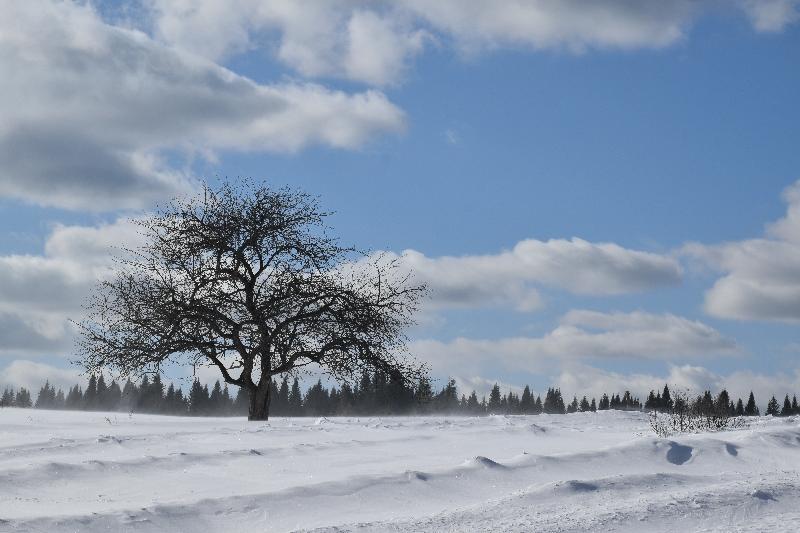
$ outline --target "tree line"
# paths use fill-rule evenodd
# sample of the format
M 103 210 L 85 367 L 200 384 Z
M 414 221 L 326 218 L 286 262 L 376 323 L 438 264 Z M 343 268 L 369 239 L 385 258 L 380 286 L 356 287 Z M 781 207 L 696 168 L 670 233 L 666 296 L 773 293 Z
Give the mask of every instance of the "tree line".
M 432 414 L 557 414 L 614 409 L 639 410 L 641 406 L 639 400 L 626 391 L 622 394 L 603 395 L 600 400 L 574 397 L 567 403 L 559 388 L 549 388 L 544 396 L 534 395 L 527 384 L 520 395 L 512 391 L 502 394 L 499 385 L 495 384 L 488 395 L 480 398 L 474 390 L 468 395 L 459 395 L 455 380 L 449 379 L 441 389 L 435 391 L 428 377 L 420 378 L 413 386 L 378 371 L 363 373 L 355 384 L 346 383 L 328 388 L 319 380 L 302 392 L 297 377 L 290 381 L 286 376 L 279 382 L 272 380 L 270 412 L 278 416 L 395 415 Z M 6 388 L 0 399 L 0 406 L 31 407 L 46 409 L 117 411 L 194 416 L 239 416 L 248 414 L 248 395 L 240 388 L 232 395 L 227 386 L 218 381 L 210 388 L 195 379 L 186 394 L 172 383 L 165 385 L 158 373 L 151 377 L 146 375 L 137 383 L 128 379 L 122 385 L 113 379 L 109 384 L 102 374 L 90 376 L 84 388 L 77 384 L 69 388 L 66 393 L 47 382 L 41 387 L 35 400 L 26 388 Z
M 643 407 L 648 411 L 669 412 L 675 411 L 676 402 L 685 402 L 689 405 L 679 406 L 678 411 L 688 410 L 697 414 L 705 416 L 717 415 L 732 416 L 760 416 L 760 411 L 756 403 L 752 390 L 745 404 L 740 398 L 734 403 L 727 390 L 723 389 L 714 397 L 709 389 L 692 399 L 680 394 L 674 400 L 669 388 L 666 384 L 662 393 L 651 390 Z M 789 394 L 786 394 L 782 407 L 774 395 L 767 404 L 766 415 L 779 416 L 787 416 L 800 415 L 800 408 L 795 394 L 790 401 Z
M 724 413 L 731 416 L 756 416 L 760 414 L 752 391 L 745 405 L 740 398 L 735 404 L 724 389 L 714 397 L 709 390 L 689 401 L 685 395 L 674 395 L 666 384 L 662 392 L 651 391 L 644 405 L 627 390 L 622 394 L 603 394 L 600 399 L 575 396 L 567 403 L 559 388 L 550 387 L 544 396 L 534 395 L 527 384 L 520 395 L 512 391 L 502 394 L 499 385 L 495 384 L 488 395 L 479 398 L 474 390 L 468 395 L 459 395 L 455 380 L 449 379 L 440 390 L 435 391 L 429 379 L 422 378 L 412 386 L 376 371 L 362 373 L 360 380 L 352 385 L 348 383 L 328 388 L 319 380 L 303 392 L 296 376 L 291 382 L 286 376 L 279 382 L 271 380 L 271 410 L 276 416 L 314 416 L 446 414 L 482 415 L 491 414 L 562 414 L 608 410 L 642 410 L 668 412 L 673 410 L 676 402 L 688 402 L 686 408 L 703 415 Z M 46 381 L 34 401 L 29 390 L 6 388 L 0 398 L 0 405 L 27 408 L 136 412 L 143 413 L 198 416 L 242 416 L 248 414 L 248 395 L 239 388 L 235 394 L 217 380 L 210 388 L 195 378 L 186 394 L 172 383 L 165 385 L 159 375 L 145 376 L 137 383 L 128 379 L 121 385 L 114 379 L 108 384 L 102 374 L 90 376 L 84 389 L 78 383 L 65 392 Z M 791 399 L 787 393 L 782 408 L 773 395 L 765 414 L 779 416 L 800 415 L 796 395 Z

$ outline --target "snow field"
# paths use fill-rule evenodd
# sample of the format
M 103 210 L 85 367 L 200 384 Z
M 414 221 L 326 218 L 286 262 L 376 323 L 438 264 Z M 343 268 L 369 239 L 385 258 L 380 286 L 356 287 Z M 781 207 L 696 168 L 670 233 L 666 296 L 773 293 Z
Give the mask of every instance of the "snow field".
M 356 531 L 797 531 L 800 523 L 800 418 L 752 418 L 749 429 L 660 439 L 651 434 L 645 413 L 607 412 L 555 415 L 496 417 L 279 418 L 266 423 L 250 423 L 241 418 L 199 418 L 13 409 L 0 409 L 0 531 L 291 531 L 295 530 Z

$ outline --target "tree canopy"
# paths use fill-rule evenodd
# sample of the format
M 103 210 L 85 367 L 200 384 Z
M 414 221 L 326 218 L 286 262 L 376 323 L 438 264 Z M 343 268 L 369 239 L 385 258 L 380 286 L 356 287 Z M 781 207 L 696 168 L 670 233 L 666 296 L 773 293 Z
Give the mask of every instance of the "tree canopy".
M 215 189 L 205 185 L 201 194 L 172 202 L 147 217 L 136 219 L 145 243 L 139 248 L 122 251 L 114 277 L 101 282 L 89 301 L 86 318 L 79 324 L 83 334 L 80 344 L 83 365 L 92 373 L 106 367 L 124 374 L 159 371 L 166 363 L 215 365 L 225 382 L 247 390 L 250 400 L 249 418 L 262 420 L 268 418 L 271 377 L 313 366 L 338 379 L 352 379 L 365 369 L 377 369 L 396 379 L 413 380 L 425 373 L 425 367 L 406 355 L 404 330 L 411 324 L 426 287 L 412 284 L 411 276 L 395 261 L 362 253 L 330 236 L 324 213 L 313 196 L 290 189 L 274 189 L 248 182 L 237 186 L 226 183 Z

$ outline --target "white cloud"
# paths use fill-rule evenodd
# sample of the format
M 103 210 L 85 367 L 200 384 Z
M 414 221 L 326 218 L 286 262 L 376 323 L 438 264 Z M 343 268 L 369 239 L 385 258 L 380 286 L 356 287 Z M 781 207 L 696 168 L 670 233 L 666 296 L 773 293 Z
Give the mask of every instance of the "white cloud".
M 714 7 L 743 9 L 758 31 L 778 31 L 797 19 L 797 0 L 743 0 L 729 4 L 706 3 L 689 0 L 596 0 L 589 2 L 578 0 L 401 0 L 394 2 L 370 2 L 362 0 L 233 0 L 223 3 L 212 0 L 151 0 L 155 36 L 164 42 L 218 61 L 237 53 L 261 48 L 300 74 L 307 77 L 330 76 L 343 77 L 375 85 L 392 84 L 401 79 L 410 62 L 428 43 L 451 44 L 460 51 L 471 54 L 500 48 L 569 50 L 662 48 L 681 41 L 694 21 Z
M 0 371 L 0 389 L 7 387 L 19 388 L 24 387 L 31 392 L 34 402 L 40 388 L 47 381 L 57 389 L 62 389 L 66 395 L 69 388 L 76 384 L 85 387 L 86 378 L 76 369 L 67 369 L 55 367 L 47 364 L 24 360 L 15 360 Z
M 788 207 L 786 216 L 767 227 L 767 237 L 712 245 L 692 243 L 683 247 L 683 253 L 725 273 L 705 294 L 705 308 L 708 313 L 716 317 L 747 320 L 770 320 L 794 322 L 800 320 L 800 181 L 787 189 L 784 194 Z
M 538 49 L 553 48 L 565 48 L 575 51 L 581 51 L 587 48 L 633 48 L 666 46 L 680 39 L 695 10 L 692 2 L 684 0 L 665 2 L 654 0 L 631 2 L 615 0 L 602 0 L 588 3 L 575 0 L 565 0 L 560 2 L 513 0 L 496 1 L 488 0 L 442 0 L 435 2 L 420 0 L 404 0 L 403 4 L 424 21 L 456 40 L 461 47 L 470 49 L 483 48 L 525 46 Z
M 434 372 L 439 374 L 451 372 L 456 367 L 460 374 L 485 375 L 487 370 L 498 370 L 530 372 L 542 365 L 585 358 L 606 359 L 624 358 L 654 360 L 671 360 L 689 357 L 703 357 L 738 354 L 739 350 L 734 342 L 706 324 L 670 314 L 653 314 L 640 311 L 629 313 L 604 313 L 593 311 L 575 310 L 564 315 L 556 328 L 541 337 L 516 337 L 496 339 L 472 339 L 460 337 L 447 342 L 435 340 L 415 340 L 410 345 L 411 353 L 430 363 Z
M 65 355 L 72 351 L 75 329 L 67 322 L 69 318 L 78 319 L 82 311 L 81 306 L 97 281 L 112 272 L 112 254 L 115 248 L 136 247 L 141 241 L 136 226 L 129 221 L 121 219 L 113 223 L 90 227 L 56 225 L 45 243 L 45 255 L 0 255 L 0 354 Z
M 766 32 L 775 32 L 783 30 L 786 26 L 796 22 L 800 16 L 800 1 L 796 0 L 741 0 L 740 3 L 752 22 L 754 27 L 759 31 Z
M 427 34 L 423 28 L 410 28 L 408 15 L 391 5 L 347 0 L 271 0 L 233 0 L 229 2 L 154 0 L 150 3 L 154 11 L 156 37 L 166 43 L 217 61 L 234 54 L 262 46 L 273 52 L 278 59 L 306 77 L 333 76 L 346 77 L 375 85 L 386 85 L 401 77 L 410 59 L 422 50 Z M 277 43 L 272 39 L 278 34 Z
M 140 32 L 106 25 L 90 7 L 76 3 L 26 0 L 0 3 L 0 63 L 6 73 L 0 91 L 0 194 L 46 205 L 94 210 L 137 208 L 190 190 L 193 185 L 190 175 L 166 162 L 170 153 L 211 154 L 217 150 L 262 150 L 292 152 L 313 144 L 323 144 L 339 148 L 356 149 L 377 134 L 403 130 L 404 114 L 381 93 L 373 90 L 352 94 L 304 83 L 260 85 L 200 57 L 163 46 Z
M 427 283 L 431 290 L 430 305 L 434 308 L 507 306 L 523 311 L 539 309 L 542 303 L 537 287 L 550 286 L 585 295 L 608 295 L 630 293 L 678 284 L 681 279 L 681 269 L 676 259 L 652 253 L 627 249 L 612 243 L 592 243 L 576 238 L 570 240 L 556 239 L 545 241 L 531 239 L 520 241 L 513 249 L 492 255 L 446 256 L 432 258 L 413 250 L 405 250 L 400 257 L 404 267 L 414 272 L 414 281 Z

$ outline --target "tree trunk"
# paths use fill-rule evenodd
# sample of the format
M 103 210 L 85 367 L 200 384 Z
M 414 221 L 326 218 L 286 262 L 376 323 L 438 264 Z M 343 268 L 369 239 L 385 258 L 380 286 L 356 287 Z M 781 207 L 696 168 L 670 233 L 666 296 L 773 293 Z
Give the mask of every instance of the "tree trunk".
M 267 421 L 269 416 L 270 394 L 271 390 L 269 378 L 263 378 L 257 388 L 249 391 L 249 411 L 248 420 L 255 421 Z

